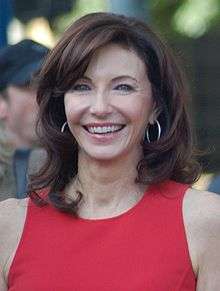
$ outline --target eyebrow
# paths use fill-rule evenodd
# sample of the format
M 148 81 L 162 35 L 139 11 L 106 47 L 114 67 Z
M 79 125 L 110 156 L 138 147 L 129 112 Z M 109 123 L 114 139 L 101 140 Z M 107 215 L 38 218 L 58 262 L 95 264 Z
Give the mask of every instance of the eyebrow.
M 136 82 L 137 82 L 136 78 L 133 77 L 128 75 L 121 75 L 123 76 L 119 76 L 112 79 L 112 81 L 119 81 L 125 79 L 131 79 Z
M 115 81 L 119 81 L 125 79 L 131 79 L 136 82 L 138 82 L 137 79 L 131 76 L 127 75 L 120 75 L 122 76 L 118 76 L 112 79 L 113 83 Z M 89 77 L 85 76 L 83 76 L 79 79 L 89 80 L 87 81 L 92 81 Z

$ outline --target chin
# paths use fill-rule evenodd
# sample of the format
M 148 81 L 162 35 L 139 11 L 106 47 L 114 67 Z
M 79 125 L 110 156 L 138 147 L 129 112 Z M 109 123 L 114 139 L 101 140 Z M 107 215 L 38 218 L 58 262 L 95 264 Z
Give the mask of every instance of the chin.
M 101 148 L 99 151 L 86 151 L 83 153 L 87 154 L 85 155 L 91 159 L 102 162 L 107 161 L 111 161 L 121 159 L 119 158 L 123 156 L 123 152 L 119 152 L 107 151 L 103 150 L 102 152 Z
M 124 164 L 125 159 L 130 159 L 134 160 L 135 163 L 137 158 L 139 158 L 141 148 L 136 148 L 136 147 L 132 149 L 132 148 L 126 145 L 127 146 L 120 147 L 120 145 L 116 145 L 118 146 L 108 147 L 101 147 L 95 148 L 97 147 L 92 148 L 92 147 L 82 149 L 82 151 L 89 159 L 102 162 L 112 162 L 117 161 L 117 162 L 121 160 Z
M 116 155 L 105 153 L 101 154 L 101 153 L 99 154 L 89 154 L 88 156 L 92 159 L 96 160 L 97 161 L 112 161 L 120 158 L 122 156 L 120 155 L 114 154 Z

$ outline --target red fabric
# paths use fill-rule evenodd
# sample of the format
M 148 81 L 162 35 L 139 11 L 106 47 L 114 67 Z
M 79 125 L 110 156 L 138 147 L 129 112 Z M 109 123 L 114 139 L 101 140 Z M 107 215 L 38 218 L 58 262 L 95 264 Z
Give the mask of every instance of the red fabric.
M 77 219 L 59 212 L 51 206 L 40 208 L 35 206 L 30 200 L 24 231 L 9 273 L 9 291 L 118 291 L 196 291 L 196 282 L 189 257 L 182 216 L 182 199 L 188 186 L 172 182 L 168 182 L 157 186 L 151 186 L 137 205 L 123 214 L 114 218 L 95 220 Z

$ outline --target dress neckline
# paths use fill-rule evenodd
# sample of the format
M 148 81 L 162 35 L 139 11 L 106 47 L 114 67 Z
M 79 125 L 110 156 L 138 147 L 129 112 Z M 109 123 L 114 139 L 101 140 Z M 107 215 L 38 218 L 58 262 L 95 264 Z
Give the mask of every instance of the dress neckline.
M 119 214 L 111 217 L 101 218 L 84 218 L 79 216 L 75 218 L 77 221 L 85 223 L 95 223 L 112 222 L 120 220 L 129 216 L 131 216 L 138 212 L 139 208 L 141 208 L 144 203 L 145 205 L 145 201 L 154 191 L 155 185 L 148 185 L 142 196 L 137 202 L 137 203 L 130 208 Z

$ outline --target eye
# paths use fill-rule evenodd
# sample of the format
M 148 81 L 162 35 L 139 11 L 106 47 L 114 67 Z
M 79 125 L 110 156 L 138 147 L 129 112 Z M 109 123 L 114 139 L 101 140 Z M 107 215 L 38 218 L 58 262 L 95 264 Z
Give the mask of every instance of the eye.
M 74 91 L 87 91 L 91 90 L 90 86 L 86 84 L 82 84 L 84 83 L 80 84 L 75 84 L 72 89 Z
M 121 84 L 117 85 L 114 89 L 115 90 L 123 91 L 130 92 L 128 91 L 133 91 L 134 89 L 131 85 L 125 84 Z

